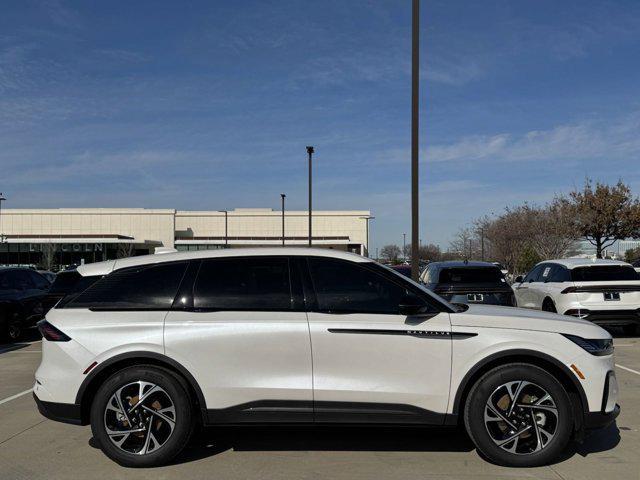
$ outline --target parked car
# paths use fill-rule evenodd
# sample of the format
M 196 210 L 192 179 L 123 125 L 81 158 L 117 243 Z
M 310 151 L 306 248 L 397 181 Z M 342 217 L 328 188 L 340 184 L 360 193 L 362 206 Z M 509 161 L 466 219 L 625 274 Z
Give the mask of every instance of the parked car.
M 492 263 L 473 261 L 447 261 L 443 262 L 433 262 L 427 266 L 420 279 L 425 286 L 443 298 L 453 303 L 481 303 L 494 305 L 515 306 L 515 298 L 512 288 L 506 281 L 499 267 Z
M 83 292 L 57 304 L 38 325 L 43 335 L 43 359 L 35 375 L 34 396 L 41 414 L 54 420 L 91 426 L 93 435 L 106 455 L 122 465 L 141 467 L 167 463 L 183 449 L 196 425 L 281 424 L 339 424 L 464 425 L 479 450 L 492 461 L 513 466 L 539 465 L 554 461 L 574 435 L 612 423 L 619 412 L 611 335 L 593 323 L 554 314 L 483 305 L 456 306 L 393 270 L 359 255 L 327 249 L 269 248 L 196 251 L 136 257 L 79 266 L 76 272 L 83 278 L 97 280 Z
M 51 284 L 55 281 L 56 277 L 56 273 L 46 270 L 37 270 L 37 272 L 46 278 L 49 282 Z
M 632 265 L 636 271 L 640 273 L 640 259 L 639 259 L 632 263 Z
M 19 339 L 27 328 L 32 327 L 44 317 L 42 302 L 50 286 L 49 281 L 38 273 L 27 268 L 15 267 L 0 267 L 0 340 L 5 341 L 15 341 Z
M 601 259 L 566 259 L 540 262 L 523 278 L 518 278 L 514 286 L 518 306 L 522 307 L 562 313 L 591 321 L 602 326 L 622 326 L 626 334 L 637 334 L 640 326 L 640 276 L 630 264 L 620 261 Z
M 42 303 L 45 314 L 59 302 L 64 302 L 69 300 L 83 291 L 98 280 L 102 276 L 83 276 L 74 269 L 61 271 L 57 274 L 53 283 L 50 287 Z
M 407 277 L 411 278 L 411 265 L 403 264 L 398 264 L 400 265 L 396 265 L 390 266 L 390 268 Z

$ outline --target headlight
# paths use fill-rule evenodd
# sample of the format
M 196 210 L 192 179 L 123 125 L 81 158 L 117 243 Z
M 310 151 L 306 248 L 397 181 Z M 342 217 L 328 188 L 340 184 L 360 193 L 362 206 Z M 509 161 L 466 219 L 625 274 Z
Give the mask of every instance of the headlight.
M 614 350 L 613 341 L 612 339 L 585 339 L 577 336 L 566 334 L 562 334 L 562 335 L 593 355 L 598 356 L 603 356 L 612 354 Z

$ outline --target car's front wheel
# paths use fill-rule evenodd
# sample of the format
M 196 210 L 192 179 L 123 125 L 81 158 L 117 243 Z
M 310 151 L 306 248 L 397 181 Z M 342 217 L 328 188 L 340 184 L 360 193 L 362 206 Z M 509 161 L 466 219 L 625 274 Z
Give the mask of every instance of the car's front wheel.
M 570 439 L 573 425 L 573 419 L 571 403 L 568 395 L 561 383 L 543 369 L 529 364 L 515 363 L 494 368 L 479 379 L 472 388 L 465 406 L 464 419 L 468 433 L 480 452 L 491 461 L 501 465 L 524 467 L 545 465 L 556 459 L 566 446 Z
M 92 432 L 106 455 L 121 465 L 131 467 L 149 467 L 161 465 L 170 461 L 183 450 L 188 441 L 193 429 L 193 413 L 188 394 L 175 376 L 167 370 L 150 366 L 135 366 L 115 373 L 100 387 L 94 399 L 91 410 L 91 424 Z

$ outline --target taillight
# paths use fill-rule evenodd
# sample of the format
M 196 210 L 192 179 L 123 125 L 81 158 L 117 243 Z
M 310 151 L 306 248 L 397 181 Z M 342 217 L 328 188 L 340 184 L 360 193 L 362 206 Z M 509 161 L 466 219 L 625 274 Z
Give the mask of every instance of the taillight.
M 559 293 L 563 294 L 572 293 L 576 292 L 576 287 L 568 287 L 564 289 Z
M 72 339 L 45 320 L 42 320 L 37 323 L 38 328 L 44 339 L 53 342 L 66 342 Z

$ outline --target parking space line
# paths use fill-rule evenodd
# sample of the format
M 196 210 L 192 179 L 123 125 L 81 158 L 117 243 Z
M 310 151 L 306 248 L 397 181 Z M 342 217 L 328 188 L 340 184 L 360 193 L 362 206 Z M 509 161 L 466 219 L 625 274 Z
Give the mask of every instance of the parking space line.
M 10 401 L 16 399 L 32 392 L 33 389 L 29 389 L 14 395 L 1 400 L 0 401 L 0 405 L 1 405 Z
M 615 364 L 615 366 L 624 370 L 628 371 L 637 375 L 640 375 L 640 372 L 624 366 L 617 364 Z

